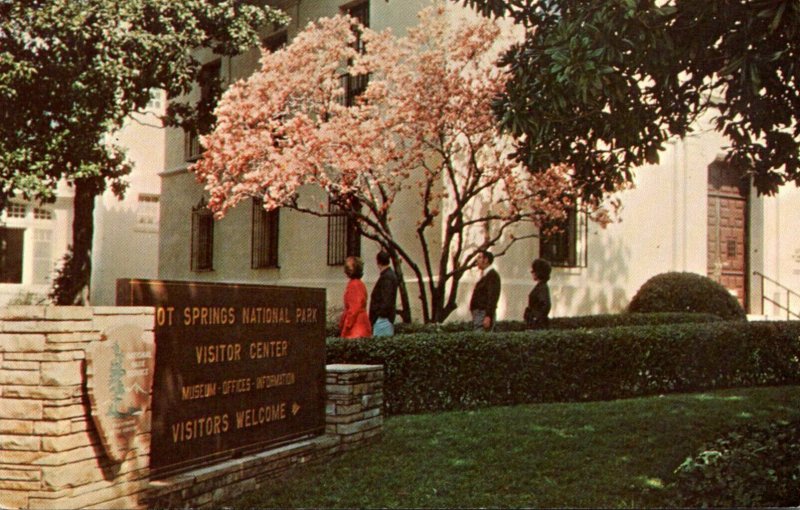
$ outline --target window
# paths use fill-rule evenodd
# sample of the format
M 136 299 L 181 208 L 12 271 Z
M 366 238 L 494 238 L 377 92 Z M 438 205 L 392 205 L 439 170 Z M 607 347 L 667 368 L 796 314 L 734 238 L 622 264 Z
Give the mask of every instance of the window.
M 347 256 L 361 256 L 361 238 L 358 223 L 354 217 L 346 212 L 348 211 L 338 203 L 329 198 L 328 237 L 328 256 L 327 254 L 328 265 L 343 265 Z M 353 210 L 358 210 L 360 207 L 356 199 L 351 199 L 349 206 Z
M 27 212 L 27 206 L 24 204 L 14 203 L 12 202 L 7 205 L 5 212 L 7 218 L 18 218 L 25 219 Z
M 145 108 L 148 110 L 158 112 L 162 109 L 162 102 L 163 92 L 158 89 L 150 89 L 149 94 L 150 98 Z
M 196 124 L 194 128 L 185 132 L 185 161 L 194 161 L 201 155 L 202 151 L 199 140 L 199 136 L 210 132 L 216 119 L 213 112 L 216 107 L 222 86 L 220 77 L 221 67 L 221 60 L 218 59 L 202 66 L 198 78 L 200 90 L 200 99 L 196 106 L 197 110 Z
M 53 267 L 53 234 L 52 230 L 44 229 L 35 229 L 33 232 L 34 237 L 33 262 L 33 283 L 40 285 L 49 284 Z
M 24 238 L 24 229 L 0 227 L 0 283 L 22 283 L 22 279 Z
M 197 206 L 192 209 L 192 227 L 191 250 L 191 271 L 213 271 L 213 239 L 214 221 L 213 214 L 207 206 L 205 200 L 201 199 Z
M 586 243 L 588 232 L 588 226 L 586 213 L 573 209 L 568 212 L 567 218 L 559 226 L 560 230 L 549 235 L 545 234 L 540 238 L 540 258 L 547 259 L 554 267 L 587 267 Z
M 43 208 L 34 208 L 33 214 L 35 220 L 53 220 L 53 213 L 51 210 Z
M 159 196 L 152 194 L 139 194 L 137 206 L 136 227 L 137 230 L 149 231 L 153 232 L 158 230 L 159 220 Z
M 264 210 L 262 199 L 253 199 L 252 214 L 252 221 L 251 268 L 256 269 L 263 268 L 278 267 L 278 250 L 280 209 L 276 209 L 269 211 Z
M 355 99 L 366 90 L 368 83 L 369 75 L 359 75 L 355 76 L 348 74 L 343 77 L 343 83 L 345 91 L 344 101 L 346 106 L 351 106 L 355 103 Z M 369 1 L 363 1 L 351 5 L 342 9 L 344 13 L 349 15 L 356 19 L 365 27 L 369 27 Z M 364 52 L 364 44 L 360 32 L 354 28 L 356 35 L 355 48 L 360 52 Z

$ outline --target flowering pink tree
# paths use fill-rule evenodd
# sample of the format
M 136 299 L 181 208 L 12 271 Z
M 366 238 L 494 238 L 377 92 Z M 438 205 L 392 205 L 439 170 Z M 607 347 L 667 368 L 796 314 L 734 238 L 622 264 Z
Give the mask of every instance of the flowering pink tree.
M 311 185 L 321 188 L 358 222 L 362 235 L 380 244 L 390 254 L 401 283 L 404 263 L 417 279 L 424 322 L 441 322 L 456 309 L 458 286 L 466 271 L 474 267 L 477 250 L 492 248 L 496 255 L 504 255 L 515 242 L 536 235 L 534 227 L 564 218 L 574 196 L 567 167 L 557 167 L 533 176 L 508 157 L 513 142 L 498 133 L 490 105 L 508 79 L 494 64 L 503 47 L 501 33 L 495 22 L 484 19 L 454 22 L 441 5 L 420 13 L 421 23 L 403 38 L 358 27 L 363 46 L 357 50 L 353 19 L 339 16 L 312 23 L 281 51 L 263 53 L 260 70 L 229 88 L 218 105 L 216 130 L 202 140 L 206 151 L 192 169 L 210 194 L 210 207 L 220 216 L 243 199 L 259 196 L 268 210 L 282 206 L 320 216 L 330 215 L 325 205 L 300 197 L 300 187 Z M 368 85 L 352 106 L 345 105 L 343 78 L 369 75 Z M 414 194 L 415 210 L 396 211 L 398 198 Z M 408 321 L 409 297 L 404 283 L 400 286 L 401 301 Z M 396 228 L 414 230 L 413 242 L 395 235 Z

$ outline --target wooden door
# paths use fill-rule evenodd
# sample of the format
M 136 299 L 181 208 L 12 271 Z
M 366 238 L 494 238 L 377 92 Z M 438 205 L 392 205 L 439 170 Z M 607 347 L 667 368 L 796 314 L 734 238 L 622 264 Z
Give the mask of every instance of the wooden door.
M 708 244 L 707 257 L 708 275 L 734 293 L 743 307 L 747 309 L 748 238 L 748 207 L 749 183 L 740 173 L 723 162 L 716 162 L 709 166 L 708 189 Z

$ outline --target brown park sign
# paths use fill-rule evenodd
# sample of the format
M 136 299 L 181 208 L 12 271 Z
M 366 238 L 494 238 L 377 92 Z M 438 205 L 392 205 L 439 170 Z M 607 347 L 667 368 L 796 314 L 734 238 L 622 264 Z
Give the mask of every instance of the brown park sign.
M 117 285 L 117 305 L 154 306 L 156 313 L 155 335 L 157 348 L 153 394 L 151 469 L 157 476 L 196 467 L 324 432 L 325 334 L 325 289 L 232 284 L 147 280 L 118 280 Z
M 143 431 L 145 418 L 150 400 L 149 396 L 153 380 L 155 355 L 155 343 L 144 340 L 142 328 L 134 325 L 124 325 L 104 332 L 101 341 L 93 343 L 86 353 L 87 390 L 91 408 L 91 414 L 108 457 L 117 463 L 124 460 L 137 434 Z

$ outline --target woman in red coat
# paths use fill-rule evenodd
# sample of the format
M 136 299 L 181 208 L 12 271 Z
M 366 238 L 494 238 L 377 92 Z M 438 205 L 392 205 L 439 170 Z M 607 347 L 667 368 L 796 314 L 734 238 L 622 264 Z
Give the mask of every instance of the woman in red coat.
M 351 256 L 346 259 L 344 272 L 350 278 L 344 294 L 344 311 L 339 323 L 340 333 L 341 338 L 349 338 L 372 337 L 372 331 L 371 324 L 367 310 L 367 290 L 365 285 L 361 280 L 363 273 L 363 263 L 360 258 Z

